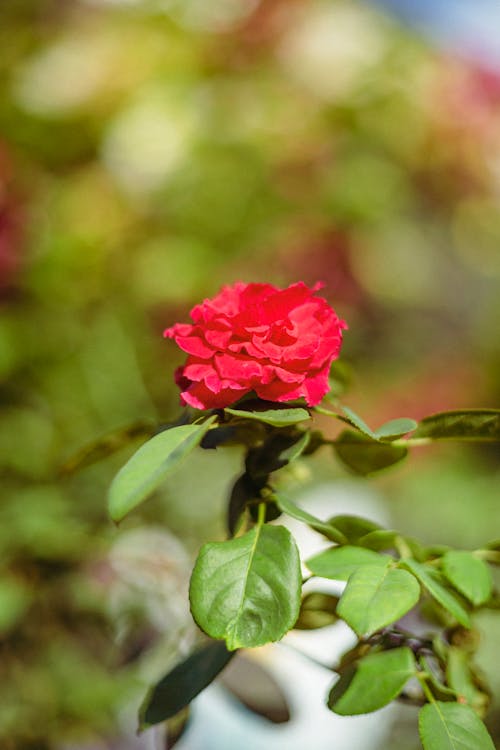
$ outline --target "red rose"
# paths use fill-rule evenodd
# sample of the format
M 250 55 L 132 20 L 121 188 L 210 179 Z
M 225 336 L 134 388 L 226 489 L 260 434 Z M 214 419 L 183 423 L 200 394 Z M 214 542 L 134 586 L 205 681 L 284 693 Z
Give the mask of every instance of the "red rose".
M 189 355 L 185 364 L 176 371 L 176 381 L 181 389 L 181 402 L 200 409 L 223 408 L 233 403 L 252 390 L 263 400 L 282 402 L 304 397 L 309 406 L 317 405 L 329 389 L 328 378 L 331 362 L 338 357 L 342 340 L 342 329 L 347 327 L 323 298 L 313 296 L 320 284 L 310 289 L 302 281 L 282 290 L 268 284 L 236 282 L 233 286 L 225 286 L 218 295 L 194 307 L 190 314 L 194 324 L 177 324 L 163 332 L 166 337 L 175 339 L 179 347 Z

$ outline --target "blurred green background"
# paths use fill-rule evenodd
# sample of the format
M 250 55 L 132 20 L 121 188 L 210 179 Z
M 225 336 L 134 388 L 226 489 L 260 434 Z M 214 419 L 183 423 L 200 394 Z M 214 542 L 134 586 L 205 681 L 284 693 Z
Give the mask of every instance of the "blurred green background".
M 500 405 L 500 234 L 500 75 L 435 49 L 365 3 L 328 0 L 169 0 L 9 0 L 0 6 L 0 454 L 3 494 L 0 510 L 0 747 L 42 750 L 77 745 L 100 748 L 131 725 L 126 706 L 135 705 L 148 682 L 168 667 L 180 648 L 194 638 L 186 601 L 188 569 L 201 542 L 222 534 L 225 491 L 239 467 L 240 455 L 198 455 L 195 471 L 185 471 L 116 531 L 106 517 L 106 490 L 113 475 L 152 425 L 176 418 L 180 409 L 172 375 L 183 355 L 161 338 L 164 327 L 186 319 L 191 305 L 233 281 L 326 282 L 324 294 L 349 324 L 342 356 L 356 374 L 347 402 L 371 423 L 451 408 Z M 373 482 L 401 530 L 427 540 L 474 548 L 492 536 L 498 518 L 498 451 L 447 446 L 419 452 L 402 468 Z M 500 646 L 491 618 L 483 617 L 479 659 L 497 689 L 500 685 L 492 656 Z M 102 459 L 73 472 L 73 457 L 105 435 Z M 415 727 L 402 719 L 394 731 L 394 748 L 419 747 Z M 318 460 L 309 478 L 345 475 L 327 454 Z M 499 737 L 500 708 L 495 703 L 488 723 Z

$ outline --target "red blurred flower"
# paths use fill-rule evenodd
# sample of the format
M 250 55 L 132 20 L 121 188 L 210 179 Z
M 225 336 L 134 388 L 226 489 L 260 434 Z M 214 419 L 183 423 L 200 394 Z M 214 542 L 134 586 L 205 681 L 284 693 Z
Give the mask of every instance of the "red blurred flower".
M 13 168 L 6 148 L 0 140 L 0 296 L 13 285 L 15 277 L 21 266 L 23 233 L 22 229 L 24 217 L 19 197 L 12 188 L 12 176 Z
M 282 402 L 304 397 L 309 406 L 317 405 L 328 390 L 328 376 L 331 362 L 338 357 L 342 341 L 342 329 L 347 327 L 325 300 L 313 294 L 323 285 L 319 284 L 309 289 L 302 281 L 281 290 L 269 284 L 246 283 L 238 282 L 231 286 L 224 287 L 218 295 L 194 307 L 191 312 L 192 324 L 177 324 L 165 330 L 164 335 L 175 340 L 179 347 L 189 355 L 185 364 L 176 371 L 176 381 L 181 389 L 181 402 L 201 409 L 222 408 L 233 403 L 249 392 L 255 391 L 258 397 L 269 401 Z

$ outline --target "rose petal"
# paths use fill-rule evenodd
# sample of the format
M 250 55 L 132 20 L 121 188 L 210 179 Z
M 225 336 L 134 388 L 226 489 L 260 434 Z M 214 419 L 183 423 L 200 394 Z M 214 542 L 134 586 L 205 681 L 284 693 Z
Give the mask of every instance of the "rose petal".
M 254 389 L 259 397 L 265 400 L 282 402 L 296 399 L 302 396 L 303 385 L 301 384 L 297 387 L 293 387 L 293 385 L 282 382 L 278 380 L 274 380 L 273 382 L 267 385 L 257 385 Z
M 309 289 L 302 281 L 281 290 L 269 284 L 248 284 L 238 282 L 231 286 L 225 286 L 213 299 L 206 299 L 191 310 L 191 317 L 196 325 L 178 324 L 166 329 L 164 336 L 175 339 L 180 348 L 189 354 L 184 367 L 179 370 L 177 381 L 182 390 L 182 401 L 198 408 L 218 408 L 232 403 L 253 389 L 263 399 L 280 402 L 303 397 L 309 405 L 317 405 L 328 390 L 328 374 L 331 362 L 339 356 L 342 340 L 342 331 L 348 326 L 336 314 L 325 299 L 313 295 L 322 285 L 318 284 Z
M 184 351 L 189 354 L 194 355 L 203 359 L 208 359 L 214 356 L 214 349 L 209 346 L 198 336 L 192 336 L 186 337 L 176 336 L 175 340 L 178 346 Z
M 314 377 L 309 377 L 304 380 L 303 387 L 303 394 L 309 406 L 314 406 L 320 403 L 320 402 L 329 390 L 328 376 L 329 372 L 329 367 L 328 369 L 319 373 Z
M 217 370 L 221 377 L 230 379 L 239 382 L 243 381 L 248 382 L 257 377 L 261 377 L 263 373 L 262 365 L 258 362 L 252 359 L 237 357 L 227 354 L 219 354 L 215 356 L 215 363 Z
M 245 395 L 250 389 L 225 388 L 217 393 L 213 392 L 206 387 L 204 383 L 195 383 L 188 390 L 181 392 L 181 399 L 184 403 L 198 409 L 210 409 L 223 408 L 233 403 Z
M 186 364 L 183 371 L 183 376 L 187 378 L 191 381 L 200 381 L 205 380 L 215 372 L 212 362 L 205 362 L 200 363 L 196 362 Z

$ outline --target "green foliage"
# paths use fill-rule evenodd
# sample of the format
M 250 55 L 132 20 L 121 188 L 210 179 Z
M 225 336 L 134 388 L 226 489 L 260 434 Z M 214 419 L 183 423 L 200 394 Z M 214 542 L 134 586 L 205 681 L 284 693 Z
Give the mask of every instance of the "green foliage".
M 356 664 L 352 665 L 341 675 L 340 679 L 334 686 L 328 698 L 328 705 L 331 710 L 340 715 L 352 715 L 368 713 L 378 710 L 389 703 L 397 697 L 410 677 L 416 674 L 417 667 L 413 653 L 407 646 L 386 651 L 371 653 L 363 658 Z
M 319 406 L 316 410 L 348 422 L 356 429 L 343 431 L 335 440 L 326 440 L 320 432 L 295 426 L 311 416 L 304 408 L 259 409 L 226 409 L 201 424 L 182 424 L 156 436 L 138 451 L 116 478 L 111 491 L 113 518 L 118 519 L 140 502 L 200 441 L 205 449 L 239 441 L 246 449 L 245 469 L 232 486 L 228 506 L 229 539 L 203 545 L 191 575 L 190 600 L 193 619 L 206 634 L 215 640 L 177 666 L 154 687 L 144 704 L 141 715 L 142 727 L 181 716 L 193 698 L 220 672 L 236 649 L 256 647 L 281 639 L 291 628 L 315 630 L 343 619 L 359 637 L 358 644 L 344 656 L 338 669 L 340 676 L 327 701 L 331 710 L 341 715 L 355 715 L 375 711 L 399 697 L 409 679 L 416 676 L 423 689 L 416 703 L 429 702 L 420 713 L 420 729 L 424 750 L 465 750 L 472 735 L 478 747 L 488 747 L 489 735 L 472 709 L 483 715 L 489 698 L 475 674 L 467 647 L 448 644 L 444 639 L 425 639 L 398 630 L 397 622 L 415 607 L 419 618 L 431 617 L 434 629 L 436 621 L 470 630 L 472 609 L 487 606 L 492 596 L 492 580 L 487 561 L 497 553 L 491 544 L 477 553 L 457 551 L 443 544 L 430 547 L 360 516 L 338 515 L 322 522 L 273 487 L 275 473 L 324 444 L 331 443 L 338 457 L 353 472 L 367 476 L 400 462 L 412 445 L 451 435 L 450 420 L 434 418 L 431 438 L 429 423 L 423 420 L 415 432 L 416 422 L 405 418 L 392 420 L 373 432 L 353 411 L 343 406 L 344 417 Z M 311 591 L 301 599 L 301 574 L 298 550 L 291 534 L 282 526 L 268 524 L 283 514 L 303 523 L 332 541 L 334 545 L 305 561 L 313 576 L 347 582 L 341 597 Z M 460 430 L 473 430 L 477 440 L 492 424 L 476 420 L 471 428 L 470 413 L 466 420 L 461 416 Z
M 472 409 L 470 410 L 456 410 L 434 414 L 422 420 L 412 438 L 428 438 L 434 440 L 452 440 L 485 442 L 500 440 L 500 409 Z
M 227 512 L 227 527 L 230 535 L 234 536 L 243 513 L 249 502 L 259 502 L 261 491 L 264 483 L 255 481 L 249 474 L 245 473 L 237 479 L 232 488 L 230 494 Z
M 420 593 L 420 588 L 414 576 L 403 570 L 391 567 L 391 561 L 388 557 L 386 562 L 382 564 L 361 566 L 350 576 L 337 608 L 337 614 L 346 621 L 359 636 L 367 636 L 397 620 L 405 614 L 417 603 Z
M 391 440 L 396 439 L 413 431 L 417 428 L 418 424 L 415 420 L 407 418 L 399 418 L 397 419 L 391 420 L 385 423 L 374 431 L 374 436 L 380 440 Z
M 263 525 L 259 524 L 244 535 L 233 540 L 206 544 L 201 550 L 192 574 L 190 589 L 190 597 L 193 616 L 200 627 L 211 637 L 225 640 L 229 650 L 245 647 L 254 647 L 280 639 L 294 624 L 299 614 L 301 581 L 299 556 L 295 542 L 290 534 L 284 527 Z
M 348 407 L 344 405 L 340 407 L 344 416 L 326 410 L 320 409 L 320 411 L 336 417 L 341 420 L 353 426 L 362 434 L 374 440 L 381 441 L 385 440 L 390 441 L 396 439 L 413 431 L 417 428 L 418 424 L 415 420 L 407 418 L 399 418 L 388 421 L 375 430 L 372 430 L 361 417 Z
M 471 625 L 469 615 L 467 611 L 456 594 L 446 586 L 446 581 L 437 571 L 423 565 L 411 559 L 405 559 L 403 563 L 420 581 L 432 597 L 462 625 L 468 629 Z
M 341 530 L 349 544 L 358 544 L 360 539 L 364 537 L 368 534 L 382 529 L 378 524 L 368 519 L 358 516 L 342 514 L 329 519 L 329 523 L 333 524 L 337 528 Z
M 286 496 L 281 493 L 274 496 L 277 504 L 281 511 L 293 518 L 308 524 L 311 528 L 325 536 L 332 541 L 342 544 L 346 542 L 347 540 L 343 533 L 333 524 L 321 521 L 299 507 L 295 504 Z
M 461 701 L 465 701 L 467 705 L 474 709 L 478 715 L 483 716 L 487 707 L 489 702 L 489 698 L 479 680 L 474 673 L 469 656 L 465 651 L 455 646 L 451 646 L 447 652 L 446 675 L 447 682 L 456 693 Z
M 297 424 L 310 419 L 310 415 L 307 410 L 300 408 L 274 409 L 259 411 L 249 411 L 238 409 L 226 408 L 225 412 L 233 416 L 247 419 L 251 419 L 277 427 L 283 427 Z
M 393 548 L 397 543 L 399 536 L 396 531 L 381 529 L 376 529 L 360 537 L 357 542 L 360 546 L 377 551 L 387 550 Z
M 374 433 L 364 420 L 351 409 L 346 406 L 341 406 L 342 410 L 345 416 L 346 417 L 340 417 L 342 420 L 354 426 L 358 430 L 365 435 L 371 438 L 375 439 Z
M 2 647 L 0 674 L 0 747 L 28 750 L 79 746 L 127 746 L 121 719 L 146 671 L 142 659 L 165 664 L 154 652 L 157 641 L 172 652 L 169 615 L 159 616 L 166 633 L 135 613 L 127 635 L 125 618 L 109 612 L 121 583 L 110 563 L 110 547 L 126 530 L 111 526 L 102 499 L 126 452 L 151 437 L 179 406 L 171 371 L 178 363 L 160 331 L 218 285 L 240 278 L 271 282 L 328 280 L 324 295 L 348 318 L 348 355 L 363 366 L 358 381 L 374 443 L 393 441 L 395 451 L 426 444 L 415 472 L 384 486 L 395 495 L 391 509 L 401 517 L 401 533 L 378 528 L 348 539 L 349 545 L 413 558 L 432 571 L 474 620 L 493 622 L 499 594 L 478 605 L 478 566 L 462 574 L 445 562 L 447 551 L 470 549 L 486 564 L 500 564 L 500 551 L 483 543 L 496 512 L 494 435 L 498 433 L 498 413 L 464 410 L 466 417 L 427 418 L 408 440 L 375 418 L 403 398 L 419 413 L 453 404 L 468 386 L 474 404 L 498 402 L 498 181 L 491 168 L 499 117 L 499 97 L 474 63 L 439 54 L 364 3 L 303 2 L 298 13 L 280 12 L 285 3 L 186 2 L 58 2 L 54 0 L 15 0 L 0 2 L 0 396 L 2 493 L 0 512 L 0 624 Z M 295 439 L 295 425 L 280 426 L 223 412 L 199 444 L 217 454 L 194 451 L 178 474 L 167 476 L 163 502 L 145 504 L 130 522 L 165 523 L 193 549 L 208 539 L 222 538 L 221 497 L 238 475 L 228 526 L 236 537 L 252 527 L 259 502 L 265 501 L 265 520 L 283 522 L 270 496 L 307 476 L 316 481 L 332 459 L 332 433 L 321 435 L 321 419 Z M 460 629 L 432 597 L 424 597 L 410 615 L 444 644 L 435 675 L 484 713 L 485 691 L 477 679 L 469 647 L 476 631 Z M 340 446 L 334 471 L 377 476 L 380 448 Z M 488 447 L 437 451 L 436 471 L 429 472 L 433 441 L 489 441 Z M 332 403 L 346 392 L 351 369 L 340 359 L 331 368 Z M 129 562 L 136 589 L 130 597 L 140 609 L 145 596 L 140 560 Z M 312 617 L 333 616 L 335 601 L 306 599 Z M 173 570 L 154 559 L 146 575 L 157 573 L 160 590 Z M 495 682 L 493 626 L 483 632 L 492 657 L 483 657 Z M 347 531 L 332 521 L 326 536 L 342 546 Z M 384 649 L 400 632 L 373 633 Z M 296 457 L 314 454 L 314 460 L 294 469 Z M 187 409 L 178 424 L 196 420 L 198 412 Z M 359 659 L 372 648 L 372 640 L 357 645 Z M 238 459 L 251 450 L 247 471 Z M 424 503 L 409 495 L 412 481 Z
M 338 604 L 339 598 L 325 593 L 315 591 L 305 595 L 301 604 L 299 616 L 294 626 L 295 629 L 310 630 L 325 627 L 332 624 L 338 620 L 336 609 Z
M 424 750 L 494 750 L 494 745 L 484 725 L 470 707 L 456 703 L 445 703 L 437 701 L 428 704 L 422 708 L 419 714 L 419 730 Z
M 366 566 L 380 565 L 384 567 L 387 565 L 387 559 L 368 549 L 346 545 L 342 547 L 335 547 L 320 553 L 306 561 L 308 567 L 314 575 L 326 578 L 337 580 L 347 581 L 351 574 L 360 568 Z
M 353 473 L 363 476 L 369 476 L 400 462 L 407 456 L 408 450 L 405 446 L 383 443 L 367 435 L 349 430 L 344 430 L 333 444 L 336 455 Z
M 141 707 L 139 716 L 141 729 L 145 729 L 150 726 L 164 721 L 176 715 L 183 709 L 205 688 L 210 684 L 213 680 L 230 661 L 235 652 L 227 650 L 224 643 L 218 642 L 210 642 L 190 655 L 170 671 L 152 688 Z
M 203 437 L 215 420 L 215 416 L 210 418 L 201 424 L 183 425 L 169 429 L 159 433 L 140 448 L 114 478 L 109 491 L 109 512 L 112 519 L 117 523 L 147 498 L 171 472 L 175 470 L 192 450 L 200 443 Z
M 475 606 L 483 604 L 489 599 L 492 593 L 493 583 L 490 569 L 484 561 L 468 552 L 451 550 L 444 555 L 442 559 L 443 571 L 449 582 Z

